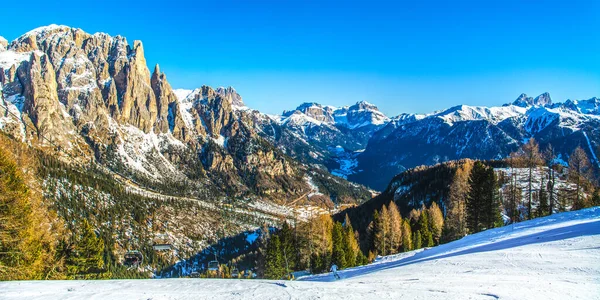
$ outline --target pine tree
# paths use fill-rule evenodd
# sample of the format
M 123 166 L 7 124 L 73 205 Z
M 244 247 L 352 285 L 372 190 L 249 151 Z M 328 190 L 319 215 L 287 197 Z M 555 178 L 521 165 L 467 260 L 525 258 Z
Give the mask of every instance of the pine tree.
M 352 267 L 357 265 L 361 261 L 358 261 L 358 254 L 360 251 L 358 243 L 348 215 L 346 213 L 344 224 L 344 249 L 346 264 L 347 267 Z
M 333 225 L 332 236 L 333 247 L 332 256 L 332 263 L 337 264 L 338 268 L 342 269 L 346 268 L 346 257 L 344 251 L 344 231 L 341 223 L 337 222 Z
M 282 278 L 285 274 L 284 263 L 282 255 L 281 245 L 279 236 L 276 234 L 272 235 L 269 241 L 266 252 L 265 263 L 264 277 L 268 279 L 278 279 Z
M 487 202 L 489 201 L 490 191 L 487 168 L 483 163 L 478 161 L 474 165 L 469 178 L 470 191 L 467 200 L 467 224 L 470 233 L 475 233 L 481 231 L 486 226 L 485 221 L 486 216 L 484 214 L 486 208 L 488 208 Z M 490 187 L 493 189 L 496 187 Z
M 422 248 L 422 238 L 421 233 L 418 229 L 413 235 L 413 241 L 414 249 L 418 249 Z
M 104 254 L 104 241 L 98 237 L 94 231 L 94 229 L 88 221 L 84 219 L 81 225 L 81 229 L 77 231 L 73 238 L 74 239 L 72 247 L 68 253 L 66 262 L 68 275 L 71 279 L 77 278 L 90 279 L 103 279 L 110 277 L 110 273 L 105 269 L 103 256 Z
M 264 272 L 266 265 L 266 257 L 267 249 L 270 238 L 270 231 L 268 226 L 265 222 L 260 230 L 260 234 L 257 243 L 257 254 L 256 263 L 257 275 L 260 277 L 265 277 Z
M 284 265 L 286 268 L 286 272 L 290 273 L 289 272 L 296 269 L 298 263 L 297 262 L 295 253 L 297 252 L 295 248 L 295 241 L 292 228 L 290 226 L 286 221 L 283 221 L 282 227 L 278 234 L 280 238 L 281 249 L 282 253 L 282 257 L 284 261 Z
M 418 225 L 420 229 L 419 228 L 421 235 L 421 240 L 423 244 L 424 247 L 430 247 L 434 246 L 433 237 L 431 231 L 431 226 L 429 222 L 429 218 L 427 210 L 423 208 L 421 211 L 421 216 L 419 219 Z
M 600 206 L 600 188 L 596 188 L 592 196 L 592 201 L 591 205 L 594 206 Z
M 368 264 L 369 262 L 368 258 L 365 256 L 363 252 L 359 250 L 356 259 L 356 266 L 359 266 Z

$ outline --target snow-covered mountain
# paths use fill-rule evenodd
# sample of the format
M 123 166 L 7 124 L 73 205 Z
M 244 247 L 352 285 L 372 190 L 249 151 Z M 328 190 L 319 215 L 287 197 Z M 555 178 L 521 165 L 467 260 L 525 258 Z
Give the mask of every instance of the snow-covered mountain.
M 566 161 L 571 152 L 578 146 L 582 146 L 598 166 L 597 154 L 600 143 L 600 117 L 598 113 L 600 99 L 596 98 L 585 100 L 568 100 L 563 103 L 552 103 L 549 93 L 545 93 L 535 98 L 522 94 L 513 103 L 495 107 L 459 105 L 442 111 L 424 115 L 401 115 L 373 135 L 364 152 L 357 156 L 357 166 L 350 172 L 349 179 L 369 186 L 378 190 L 383 190 L 393 176 L 409 168 L 421 165 L 430 165 L 445 161 L 463 158 L 486 159 L 498 159 L 506 157 L 529 139 L 534 138 L 539 142 L 542 150 L 551 145 L 559 159 Z
M 354 157 L 364 149 L 372 135 L 391 121 L 388 117 L 378 110 L 376 106 L 365 101 L 361 101 L 351 106 L 337 107 L 312 103 L 303 103 L 294 110 L 284 111 L 282 115 L 263 118 L 260 131 L 264 137 L 270 140 L 287 154 L 305 163 L 312 163 L 326 166 L 331 172 L 345 178 L 346 171 L 353 163 Z
M 310 166 L 321 172 L 329 172 L 382 191 L 393 176 L 410 167 L 462 158 L 492 159 L 506 156 L 532 137 L 541 143 L 542 149 L 550 143 L 564 161 L 576 146 L 583 145 L 590 157 L 595 158 L 600 139 L 597 129 L 600 121 L 600 100 L 596 98 L 553 103 L 548 92 L 533 98 L 523 94 L 509 104 L 493 107 L 460 105 L 428 114 L 403 114 L 390 118 L 379 111 L 375 105 L 362 101 L 350 106 L 336 107 L 314 103 L 305 103 L 278 116 L 268 115 L 246 107 L 241 97 L 232 87 L 215 89 L 205 86 L 192 90 L 173 90 L 157 65 L 151 73 L 146 64 L 142 43 L 136 40 L 131 46 L 122 36 L 112 37 L 104 33 L 88 34 L 79 29 L 53 25 L 32 30 L 10 43 L 0 39 L 0 82 L 2 86 L 2 103 L 8 107 L 0 117 L 0 128 L 21 140 L 48 146 L 56 145 L 82 158 L 94 157 L 116 168 L 132 170 L 152 180 L 167 178 L 178 180 L 197 176 L 210 178 L 211 183 L 225 180 L 240 195 L 253 192 L 270 193 L 295 190 L 298 196 L 311 189 L 308 178 L 316 175 L 302 176 L 301 187 L 294 184 L 283 189 L 276 176 L 292 176 L 293 170 Z M 250 173 L 266 182 L 258 185 L 243 178 Z M 287 162 L 300 161 L 298 167 Z M 27 124 L 36 130 L 26 130 Z
M 147 185 L 212 199 L 229 198 L 264 198 L 280 201 L 309 194 L 321 195 L 319 202 L 367 200 L 371 195 L 366 189 L 329 174 L 326 170 L 301 163 L 288 156 L 265 138 L 261 128 L 261 124 L 275 122 L 271 118 L 245 107 L 241 97 L 232 87 L 215 89 L 205 86 L 192 90 L 173 90 L 157 64 L 152 72 L 147 67 L 142 41 L 135 41 L 131 45 L 123 36 L 113 36 L 103 33 L 89 34 L 80 29 L 56 25 L 50 25 L 32 30 L 9 43 L 2 38 L 0 52 L 0 84 L 2 90 L 0 104 L 8 109 L 0 108 L 0 129 L 18 139 L 40 148 L 58 150 L 76 161 L 83 162 L 94 161 Z

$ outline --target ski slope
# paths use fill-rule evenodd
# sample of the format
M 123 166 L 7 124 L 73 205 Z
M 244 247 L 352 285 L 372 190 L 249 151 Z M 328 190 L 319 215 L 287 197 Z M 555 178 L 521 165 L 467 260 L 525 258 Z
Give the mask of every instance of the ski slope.
M 0 299 L 401 299 L 600 299 L 600 206 L 575 212 L 562 213 L 472 235 L 451 243 L 425 250 L 421 250 L 385 257 L 370 265 L 341 271 L 342 280 L 334 281 L 330 274 L 311 276 L 294 281 L 191 279 L 79 281 L 42 281 L 0 282 Z

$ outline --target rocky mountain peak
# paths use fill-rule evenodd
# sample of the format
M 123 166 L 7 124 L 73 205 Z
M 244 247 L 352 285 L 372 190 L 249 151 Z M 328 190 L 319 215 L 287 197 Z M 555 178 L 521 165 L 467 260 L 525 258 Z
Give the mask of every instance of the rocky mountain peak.
M 363 100 L 364 101 L 360 101 L 353 105 L 349 107 L 349 110 L 366 110 L 379 111 L 377 106 L 373 104 Z
M 8 42 L 4 37 L 0 36 L 0 51 L 5 51 L 8 47 Z
M 549 93 L 547 92 L 544 93 L 536 97 L 533 102 L 533 105 L 537 105 L 542 106 L 551 105 L 552 103 L 552 101 Z
M 530 106 L 532 102 L 533 104 L 533 99 L 532 97 L 528 97 L 527 94 L 523 93 L 519 95 L 519 96 L 512 104 L 516 106 L 525 107 Z
M 234 106 L 245 106 L 243 102 L 242 98 L 233 87 L 230 86 L 226 88 L 222 87 L 218 87 L 215 92 L 220 95 L 230 103 Z
M 529 97 L 524 93 L 521 94 L 512 104 L 516 106 L 522 107 L 535 106 L 542 106 L 551 105 L 552 103 L 551 97 L 550 97 L 549 93 L 546 92 L 534 98 L 533 97 Z

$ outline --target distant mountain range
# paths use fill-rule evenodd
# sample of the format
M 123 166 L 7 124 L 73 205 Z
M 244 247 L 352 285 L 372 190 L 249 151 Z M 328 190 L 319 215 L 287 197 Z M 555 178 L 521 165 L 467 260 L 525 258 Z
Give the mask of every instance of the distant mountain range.
M 186 182 L 192 192 L 207 197 L 216 193 L 221 197 L 264 197 L 279 201 L 309 194 L 334 201 L 360 202 L 369 198 L 371 193 L 357 183 L 382 191 L 395 175 L 411 167 L 464 158 L 492 159 L 505 157 L 532 137 L 538 140 L 542 148 L 552 144 L 559 160 L 566 161 L 573 149 L 580 144 L 598 164 L 596 156 L 600 142 L 600 98 L 553 103 L 548 92 L 533 98 L 523 94 L 511 103 L 495 107 L 461 105 L 429 114 L 403 114 L 388 118 L 375 105 L 362 101 L 350 106 L 336 107 L 313 103 L 305 103 L 280 115 L 269 115 L 246 107 L 241 96 L 231 87 L 214 89 L 206 85 L 194 90 L 173 89 L 157 65 L 152 72 L 147 68 L 142 43 L 136 40 L 131 46 L 122 36 L 113 37 L 103 33 L 89 34 L 77 28 L 52 25 L 33 30 L 11 42 L 0 39 L 0 82 L 2 86 L 2 105 L 9 107 L 8 111 L 0 109 L 0 129 L 24 141 L 43 147 L 57 146 L 82 160 L 93 159 L 110 168 L 149 182 Z

